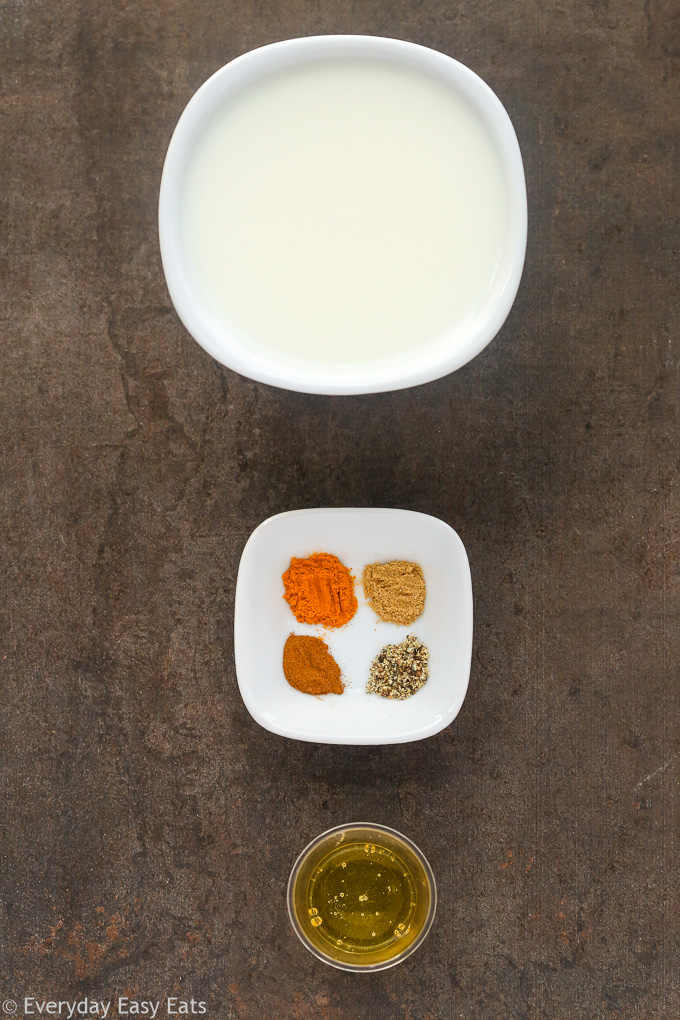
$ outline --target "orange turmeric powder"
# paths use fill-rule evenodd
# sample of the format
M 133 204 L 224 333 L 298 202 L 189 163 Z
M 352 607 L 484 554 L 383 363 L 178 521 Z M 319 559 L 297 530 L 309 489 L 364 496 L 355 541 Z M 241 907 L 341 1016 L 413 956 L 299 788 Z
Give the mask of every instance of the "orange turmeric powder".
M 343 626 L 353 617 L 357 610 L 358 605 L 354 590 L 354 580 L 349 571 L 336 556 L 328 553 L 319 553 L 303 558 L 292 557 L 289 569 L 282 575 L 285 591 L 284 597 L 299 623 L 318 624 L 331 628 Z

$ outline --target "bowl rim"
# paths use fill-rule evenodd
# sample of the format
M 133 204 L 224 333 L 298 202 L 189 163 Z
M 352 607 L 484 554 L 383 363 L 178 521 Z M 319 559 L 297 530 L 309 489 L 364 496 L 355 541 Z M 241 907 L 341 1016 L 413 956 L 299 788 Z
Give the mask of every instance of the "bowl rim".
M 158 218 L 161 259 L 171 300 L 184 326 L 204 350 L 224 366 L 257 381 L 292 391 L 331 395 L 343 395 L 391 391 L 430 382 L 460 368 L 487 346 L 503 325 L 514 303 L 523 271 L 527 238 L 527 207 L 526 184 L 520 148 L 512 122 L 501 101 L 483 79 L 465 65 L 442 52 L 412 42 L 380 36 L 342 34 L 287 39 L 247 51 L 221 67 L 198 88 L 182 112 L 169 143 L 161 177 Z M 275 351 L 246 346 L 236 329 L 228 329 L 210 319 L 188 277 L 182 252 L 179 195 L 193 135 L 209 115 L 220 97 L 283 68 L 334 57 L 369 57 L 410 65 L 450 81 L 480 110 L 498 147 L 509 190 L 510 225 L 508 239 L 508 266 L 493 302 L 465 337 L 452 338 L 448 346 L 443 338 L 429 353 L 424 346 L 398 356 L 362 363 L 322 363 L 278 356 Z
M 426 856 L 414 842 L 398 830 L 379 823 L 353 822 L 335 826 L 323 832 L 310 841 L 297 857 L 290 874 L 287 886 L 286 899 L 288 912 L 292 927 L 305 948 L 319 960 L 340 970 L 356 973 L 373 973 L 387 969 L 397 965 L 405 960 L 420 947 L 430 931 L 435 918 L 437 905 L 437 888 L 434 874 Z M 301 867 L 310 852 L 326 839 L 336 833 L 357 831 L 370 830 L 388 834 L 407 845 L 422 866 L 427 878 L 431 892 L 430 902 L 427 915 L 422 928 L 417 937 L 406 948 L 403 952 L 384 962 L 366 965 L 346 963 L 335 960 L 325 954 L 308 940 L 297 919 L 294 908 L 294 894 L 296 881 Z
M 447 522 L 433 515 L 401 508 L 363 507 L 313 507 L 281 512 L 271 516 L 260 522 L 250 534 L 242 551 L 236 578 L 234 605 L 234 659 L 237 683 L 241 697 L 249 713 L 256 723 L 272 733 L 290 739 L 333 746 L 383 746 L 414 742 L 432 737 L 448 727 L 460 713 L 469 689 L 474 628 L 474 605 L 470 567 L 466 549 L 459 535 Z M 248 565 L 248 551 L 255 542 L 259 533 L 284 518 L 313 514 L 331 514 L 336 513 L 359 514 L 383 514 L 425 518 L 433 525 L 445 531 L 463 557 L 465 569 L 465 596 L 470 615 L 469 652 L 466 658 L 467 667 L 464 687 L 458 704 L 451 705 L 440 717 L 419 729 L 413 729 L 397 736 L 388 734 L 384 736 L 374 734 L 367 736 L 337 739 L 329 739 L 328 735 L 312 732 L 302 733 L 263 717 L 260 707 L 253 699 L 250 686 L 242 680 L 246 672 L 243 666 L 242 628 L 240 623 L 243 610 L 239 590 L 243 585 L 243 577 Z

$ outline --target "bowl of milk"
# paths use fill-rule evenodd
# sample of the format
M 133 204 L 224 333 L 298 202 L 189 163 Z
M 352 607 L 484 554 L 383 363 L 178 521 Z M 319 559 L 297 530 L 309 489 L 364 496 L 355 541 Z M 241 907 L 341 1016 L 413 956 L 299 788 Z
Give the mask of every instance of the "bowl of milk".
M 250 51 L 221 68 L 199 88 L 180 117 L 166 156 L 160 189 L 159 227 L 162 262 L 172 302 L 187 330 L 218 362 L 249 378 L 291 390 L 324 394 L 354 394 L 393 390 L 428 382 L 460 368 L 483 349 L 502 327 L 517 293 L 524 261 L 527 229 L 526 187 L 520 150 L 510 118 L 496 95 L 474 72 L 445 54 L 405 41 L 367 36 L 325 36 L 287 40 Z

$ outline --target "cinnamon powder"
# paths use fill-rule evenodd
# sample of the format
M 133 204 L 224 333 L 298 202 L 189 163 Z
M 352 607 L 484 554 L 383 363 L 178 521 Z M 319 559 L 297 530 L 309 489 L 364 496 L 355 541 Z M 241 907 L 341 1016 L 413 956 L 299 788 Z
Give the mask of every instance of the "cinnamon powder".
M 319 637 L 291 634 L 286 641 L 283 654 L 283 669 L 287 682 L 297 690 L 311 695 L 342 694 L 344 689 L 340 669 L 331 654 L 325 642 Z

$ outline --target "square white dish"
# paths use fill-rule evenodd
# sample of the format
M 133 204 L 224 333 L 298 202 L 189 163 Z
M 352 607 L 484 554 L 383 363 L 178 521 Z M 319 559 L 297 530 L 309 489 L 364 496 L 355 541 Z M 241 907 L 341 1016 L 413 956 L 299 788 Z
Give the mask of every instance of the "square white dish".
M 263 521 L 250 536 L 242 554 L 236 586 L 234 636 L 236 671 L 240 692 L 251 715 L 264 728 L 289 738 L 333 744 L 385 744 L 412 741 L 431 736 L 448 726 L 459 712 L 467 690 L 471 661 L 473 617 L 471 578 L 467 555 L 458 534 L 439 518 L 404 510 L 364 508 L 321 508 L 286 512 Z M 356 578 L 355 590 L 360 607 L 351 622 L 334 630 L 298 623 L 285 600 L 282 576 L 293 557 L 304 557 L 316 552 L 334 553 Z M 426 606 L 420 617 L 408 627 L 382 623 L 368 604 L 360 582 L 365 564 L 394 560 L 416 561 L 422 567 L 427 587 Z M 402 642 L 408 634 L 415 634 L 429 649 L 430 678 L 421 690 L 402 702 L 365 692 L 371 662 L 386 644 Z M 293 689 L 285 679 L 282 666 L 283 645 L 290 633 L 322 636 L 340 667 L 346 691 L 341 695 L 310 696 Z

